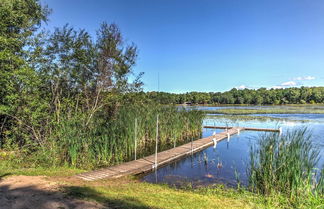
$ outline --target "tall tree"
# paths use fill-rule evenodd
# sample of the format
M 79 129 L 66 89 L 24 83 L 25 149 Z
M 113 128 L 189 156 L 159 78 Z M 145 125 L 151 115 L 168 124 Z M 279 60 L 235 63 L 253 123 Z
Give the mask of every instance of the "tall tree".
M 8 124 L 17 129 L 21 127 L 27 128 L 29 133 L 30 131 L 35 139 L 38 139 L 38 135 L 34 129 L 24 122 L 33 119 L 32 117 L 27 118 L 26 113 L 34 110 L 32 110 L 35 106 L 35 100 L 31 100 L 31 95 L 35 94 L 37 82 L 37 76 L 35 75 L 35 71 L 28 66 L 25 61 L 25 49 L 36 30 L 40 27 L 42 21 L 46 21 L 49 11 L 46 7 L 42 7 L 38 1 L 34 0 L 2 0 L 0 3 L 0 84 L 0 147 L 6 135 L 10 135 L 14 138 L 19 138 L 19 143 L 23 143 L 24 140 L 27 140 L 27 137 L 23 137 L 21 133 L 19 137 L 15 136 L 14 131 L 8 129 Z M 18 113 L 21 116 L 17 117 Z

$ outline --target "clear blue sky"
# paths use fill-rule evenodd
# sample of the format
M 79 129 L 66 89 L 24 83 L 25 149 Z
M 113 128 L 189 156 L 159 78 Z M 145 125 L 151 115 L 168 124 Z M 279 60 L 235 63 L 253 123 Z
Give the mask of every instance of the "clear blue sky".
M 324 86 L 324 0 L 318 0 L 207 0 L 40 0 L 54 10 L 46 27 L 50 29 L 68 23 L 76 28 L 84 28 L 89 32 L 94 35 L 101 22 L 105 21 L 118 24 L 128 43 L 134 42 L 139 47 L 139 58 L 134 72 L 146 72 L 143 79 L 146 91 L 158 90 L 158 73 L 160 78 L 160 90 L 170 92 L 204 91 L 225 91 L 234 87 L 241 88 L 278 87 L 300 86 Z

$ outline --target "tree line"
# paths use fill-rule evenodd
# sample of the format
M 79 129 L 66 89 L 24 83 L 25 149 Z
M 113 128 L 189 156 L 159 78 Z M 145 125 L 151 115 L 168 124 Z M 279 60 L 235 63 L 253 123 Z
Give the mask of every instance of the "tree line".
M 303 87 L 298 88 L 272 89 L 261 88 L 257 89 L 247 89 L 239 90 L 234 88 L 229 91 L 223 92 L 191 92 L 176 94 L 175 93 L 159 92 L 151 91 L 153 92 L 142 93 L 140 94 L 145 94 L 148 98 L 152 99 L 162 104 L 182 104 L 186 103 L 195 104 L 250 104 L 255 105 L 268 104 L 272 105 L 287 104 L 309 104 L 324 103 L 324 87 Z

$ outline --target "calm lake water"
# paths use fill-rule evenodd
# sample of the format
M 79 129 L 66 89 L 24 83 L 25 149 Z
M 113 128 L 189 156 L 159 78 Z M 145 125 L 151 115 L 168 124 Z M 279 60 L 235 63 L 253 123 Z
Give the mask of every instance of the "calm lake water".
M 156 183 L 163 183 L 171 185 L 180 186 L 190 185 L 194 187 L 204 186 L 217 183 L 221 183 L 230 186 L 236 186 L 238 178 L 242 185 L 247 185 L 247 178 L 246 171 L 249 160 L 249 152 L 250 146 L 257 142 L 259 135 L 265 132 L 248 131 L 244 131 L 239 135 L 232 136 L 229 141 L 225 140 L 217 144 L 216 148 L 211 147 L 163 167 L 154 172 L 143 176 L 142 180 L 147 182 Z M 215 117 L 208 115 L 204 121 L 204 125 L 231 126 L 255 127 L 264 128 L 275 128 L 282 127 L 284 132 L 290 129 L 294 129 L 302 127 L 307 127 L 313 132 L 312 140 L 320 149 L 321 159 L 318 166 L 324 165 L 324 114 L 255 114 L 252 116 L 266 116 L 270 119 L 262 120 L 257 119 L 245 120 L 232 120 L 224 118 Z M 203 129 L 203 137 L 212 135 L 215 130 L 217 134 L 225 130 Z M 224 108 L 233 108 L 226 105 Z M 197 107 L 201 109 L 206 107 Z

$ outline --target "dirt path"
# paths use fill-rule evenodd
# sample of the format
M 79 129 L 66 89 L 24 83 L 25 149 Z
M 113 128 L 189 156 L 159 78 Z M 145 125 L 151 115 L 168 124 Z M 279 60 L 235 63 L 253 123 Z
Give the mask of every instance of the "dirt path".
M 40 176 L 13 176 L 9 177 L 0 179 L 0 209 L 92 209 L 107 208 L 97 203 L 71 198 L 66 195 L 60 190 L 61 186 L 59 183 L 47 180 L 46 177 Z

